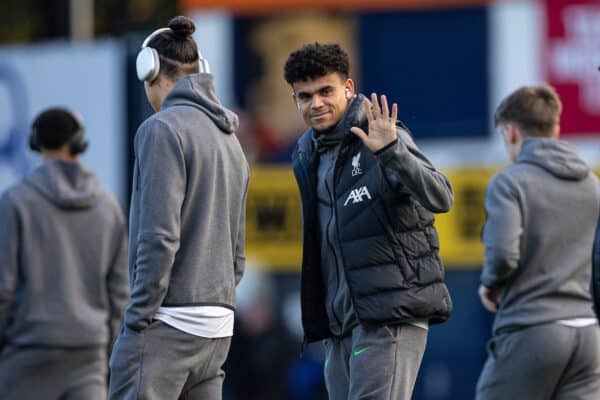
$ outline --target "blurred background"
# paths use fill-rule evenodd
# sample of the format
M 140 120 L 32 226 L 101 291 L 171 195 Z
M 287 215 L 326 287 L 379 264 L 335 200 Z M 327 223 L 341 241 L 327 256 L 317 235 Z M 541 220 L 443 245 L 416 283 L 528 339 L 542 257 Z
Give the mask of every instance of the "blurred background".
M 309 345 L 300 356 L 302 339 L 299 304 L 300 228 L 299 198 L 289 165 L 290 151 L 305 127 L 291 100 L 291 89 L 283 80 L 282 66 L 290 51 L 312 41 L 340 43 L 351 55 L 352 73 L 360 91 L 384 93 L 399 104 L 399 117 L 411 130 L 418 145 L 433 162 L 451 178 L 457 200 L 451 213 L 438 216 L 436 224 L 441 235 L 441 255 L 447 267 L 447 280 L 456 310 L 448 323 L 430 328 L 429 341 L 413 397 L 418 400 L 472 400 L 477 377 L 483 364 L 493 316 L 482 309 L 476 293 L 484 251 L 478 239 L 485 217 L 482 203 L 488 177 L 508 163 L 500 134 L 493 129 L 492 114 L 501 99 L 520 86 L 548 82 L 556 88 L 563 101 L 562 132 L 592 166 L 599 167 L 600 149 L 600 3 L 596 0 L 243 0 L 2 0 L 0 7 L 0 191 L 30 171 L 40 161 L 26 147 L 31 119 L 48 105 L 67 105 L 82 113 L 92 146 L 82 159 L 118 197 L 127 212 L 132 164 L 132 141 L 138 126 L 151 112 L 141 84 L 135 77 L 135 57 L 145 36 L 179 13 L 193 18 L 197 27 L 195 37 L 204 56 L 209 60 L 222 102 L 240 115 L 241 125 L 239 136 L 252 167 L 247 226 L 248 272 L 240 285 L 236 332 L 226 369 L 225 400 L 324 399 L 322 345 Z

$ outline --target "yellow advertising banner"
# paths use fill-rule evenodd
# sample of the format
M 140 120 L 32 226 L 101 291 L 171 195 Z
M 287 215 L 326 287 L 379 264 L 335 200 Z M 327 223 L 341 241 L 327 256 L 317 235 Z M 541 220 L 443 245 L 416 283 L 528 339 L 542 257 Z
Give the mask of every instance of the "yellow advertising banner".
M 299 270 L 301 262 L 301 212 L 300 197 L 291 166 L 254 166 L 251 171 L 250 182 L 247 201 L 246 236 L 246 254 L 249 261 L 257 267 L 273 270 Z
M 250 263 L 264 269 L 279 271 L 298 271 L 301 263 L 301 213 L 300 198 L 291 167 L 287 166 L 253 166 L 251 173 L 251 181 L 247 203 L 247 256 Z M 483 260 L 483 247 L 480 241 L 480 235 L 485 219 L 484 203 L 485 189 L 488 181 L 496 170 L 472 167 L 444 171 L 451 180 L 455 195 L 455 203 L 450 213 L 436 215 L 436 224 L 440 237 L 440 254 L 447 268 L 480 268 Z
M 449 213 L 436 215 L 436 221 L 435 225 L 438 231 L 440 239 L 440 255 L 447 268 L 479 268 L 483 265 L 484 250 L 481 240 L 481 232 L 486 218 L 484 206 L 485 190 L 488 182 L 492 176 L 498 169 L 472 167 L 444 171 L 450 180 L 454 191 L 454 205 Z

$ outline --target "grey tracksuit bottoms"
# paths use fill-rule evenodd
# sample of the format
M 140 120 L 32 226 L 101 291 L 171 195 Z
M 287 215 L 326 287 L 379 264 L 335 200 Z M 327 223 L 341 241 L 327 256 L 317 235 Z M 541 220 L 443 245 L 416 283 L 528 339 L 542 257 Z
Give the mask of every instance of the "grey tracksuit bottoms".
M 354 328 L 351 335 L 340 340 L 336 339 L 328 339 L 324 341 L 326 356 L 324 371 L 326 387 L 331 400 L 356 400 L 360 399 L 379 400 L 410 400 L 427 341 L 427 330 L 408 324 L 394 325 L 366 329 L 359 325 Z
M 503 400 L 507 399 L 548 400 L 600 400 L 600 328 L 596 325 L 577 328 L 551 323 L 527 328 L 494 336 L 488 344 L 488 356 L 477 385 L 476 400 Z
M 9 347 L 4 348 L 0 355 L 0 397 L 4 400 L 105 400 L 107 395 L 107 356 L 105 347 L 85 349 L 74 349 L 35 347 Z
M 109 364 L 110 368 L 109 399 L 116 400 L 220 400 L 222 396 L 222 386 L 225 374 L 222 368 L 229 350 L 231 338 L 207 339 L 188 334 L 165 324 L 161 321 L 155 320 L 147 328 L 138 333 L 124 326 L 114 346 Z

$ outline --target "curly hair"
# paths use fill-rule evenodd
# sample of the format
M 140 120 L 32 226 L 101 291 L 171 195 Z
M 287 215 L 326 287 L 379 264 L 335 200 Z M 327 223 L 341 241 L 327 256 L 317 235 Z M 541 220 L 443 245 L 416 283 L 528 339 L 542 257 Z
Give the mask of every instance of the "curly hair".
M 322 44 L 315 42 L 304 46 L 290 54 L 284 66 L 284 76 L 286 81 L 291 85 L 297 82 L 321 77 L 333 72 L 339 73 L 343 80 L 348 79 L 350 68 L 348 54 L 337 44 Z

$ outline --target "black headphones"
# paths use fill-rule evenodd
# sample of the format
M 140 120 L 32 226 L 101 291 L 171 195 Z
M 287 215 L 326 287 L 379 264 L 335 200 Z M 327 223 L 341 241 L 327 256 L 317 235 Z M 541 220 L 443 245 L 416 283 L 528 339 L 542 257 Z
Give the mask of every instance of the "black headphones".
M 89 142 L 85 134 L 85 130 L 82 118 L 75 112 L 65 107 L 53 107 L 52 110 L 61 111 L 67 114 L 75 122 L 77 129 L 69 141 L 70 154 L 75 155 L 85 152 L 88 146 Z M 30 149 L 37 152 L 41 152 L 41 147 L 39 143 L 39 139 L 37 136 L 37 125 L 40 116 L 50 110 L 45 110 L 39 114 L 34 120 L 29 137 L 29 145 Z

